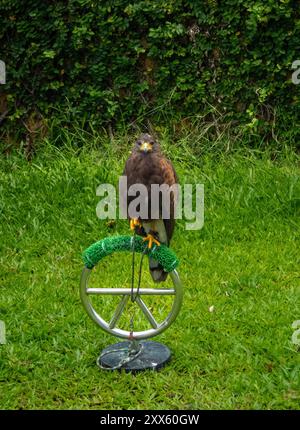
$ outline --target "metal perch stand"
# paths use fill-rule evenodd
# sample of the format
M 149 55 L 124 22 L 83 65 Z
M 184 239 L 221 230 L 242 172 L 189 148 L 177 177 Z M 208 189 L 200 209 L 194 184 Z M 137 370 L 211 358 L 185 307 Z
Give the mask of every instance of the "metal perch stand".
M 163 244 L 157 248 L 155 244 L 149 254 L 158 260 L 169 274 L 174 288 L 89 288 L 89 279 L 94 266 L 104 257 L 118 251 L 132 250 L 132 236 L 117 236 L 104 239 L 94 244 L 85 251 L 84 256 L 85 267 L 82 272 L 80 286 L 80 295 L 82 303 L 87 313 L 94 322 L 109 334 L 127 340 L 110 346 L 104 349 L 96 362 L 101 368 L 110 370 L 121 369 L 128 371 L 135 371 L 147 369 L 157 370 L 170 360 L 171 354 L 170 349 L 161 343 L 145 340 L 162 333 L 174 322 L 180 310 L 183 297 L 183 290 L 178 273 L 174 267 L 178 265 L 178 260 L 173 252 Z M 150 328 L 142 331 L 135 331 L 132 326 L 126 330 L 118 328 L 118 323 L 131 296 L 135 296 L 134 302 L 141 310 Z M 162 296 L 173 296 L 172 308 L 166 318 L 162 322 L 157 321 L 142 298 L 149 295 Z M 109 295 L 120 296 L 120 300 L 110 320 L 106 321 L 95 310 L 89 297 L 94 295 Z M 140 238 L 136 238 L 135 250 L 140 253 L 145 251 L 145 245 Z

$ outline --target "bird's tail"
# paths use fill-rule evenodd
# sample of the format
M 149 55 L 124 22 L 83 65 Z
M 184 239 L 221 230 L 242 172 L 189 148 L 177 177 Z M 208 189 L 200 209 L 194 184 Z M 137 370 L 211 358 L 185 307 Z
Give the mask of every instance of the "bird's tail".
M 165 281 L 167 277 L 168 273 L 163 270 L 163 268 L 159 262 L 151 258 L 149 258 L 149 270 L 152 277 L 153 281 L 157 283 Z

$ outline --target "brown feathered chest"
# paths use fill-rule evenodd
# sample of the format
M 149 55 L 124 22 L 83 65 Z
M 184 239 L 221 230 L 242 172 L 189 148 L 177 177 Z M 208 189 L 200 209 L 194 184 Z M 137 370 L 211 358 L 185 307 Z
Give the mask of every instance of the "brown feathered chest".
M 133 153 L 127 162 L 125 170 L 126 172 L 128 184 L 129 186 L 136 183 L 141 183 L 148 187 L 152 184 L 160 184 L 165 183 L 172 186 L 174 179 L 174 174 L 167 160 L 160 154 L 155 153 L 153 154 L 149 154 Z

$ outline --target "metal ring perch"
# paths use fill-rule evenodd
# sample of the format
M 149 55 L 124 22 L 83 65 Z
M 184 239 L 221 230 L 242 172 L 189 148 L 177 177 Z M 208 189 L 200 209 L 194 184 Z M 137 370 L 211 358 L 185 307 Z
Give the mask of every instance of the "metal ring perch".
M 179 264 L 175 255 L 170 249 L 163 245 L 156 247 L 155 244 L 149 254 L 163 265 L 164 270 L 168 271 L 173 283 L 173 288 L 138 288 L 140 290 L 128 288 L 89 288 L 89 278 L 93 268 L 102 258 L 114 252 L 132 250 L 132 237 L 128 236 L 117 236 L 104 239 L 94 244 L 85 251 L 84 256 L 85 266 L 82 272 L 80 286 L 80 294 L 82 303 L 86 311 L 92 320 L 99 326 L 108 333 L 120 338 L 127 339 L 143 340 L 158 335 L 168 328 L 176 318 L 180 310 L 183 297 L 183 288 L 178 274 L 175 268 Z M 125 330 L 118 328 L 118 323 L 127 303 L 131 296 L 132 292 L 137 295 L 135 302 L 140 308 L 149 324 L 149 329 L 141 331 L 137 331 Z M 160 296 L 169 295 L 173 296 L 173 302 L 171 310 L 165 319 L 158 323 L 141 297 L 148 295 L 158 295 Z M 116 295 L 120 296 L 120 300 L 114 312 L 110 321 L 106 321 L 95 311 L 90 300 L 90 295 Z M 146 244 L 143 243 L 141 238 L 137 238 L 137 242 L 135 245 L 136 252 L 144 252 Z

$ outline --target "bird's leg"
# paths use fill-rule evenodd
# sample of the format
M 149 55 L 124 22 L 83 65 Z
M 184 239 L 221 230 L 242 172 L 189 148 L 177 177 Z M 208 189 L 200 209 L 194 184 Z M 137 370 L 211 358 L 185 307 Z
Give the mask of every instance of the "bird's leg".
M 131 219 L 130 220 L 130 229 L 134 231 L 135 231 L 135 228 L 138 227 L 142 227 L 142 225 L 139 219 L 137 218 L 133 218 Z
M 156 239 L 157 235 L 157 233 L 154 229 L 155 225 L 155 223 L 153 220 L 151 223 L 151 227 L 147 236 L 143 238 L 143 241 L 148 241 L 148 248 L 151 249 L 153 243 L 154 243 L 158 246 L 160 246 L 160 242 Z
M 156 239 L 155 238 L 152 234 L 148 233 L 146 237 L 143 238 L 143 241 L 148 241 L 148 246 L 149 250 L 151 248 L 153 243 L 154 243 L 158 246 L 160 246 L 160 242 Z

